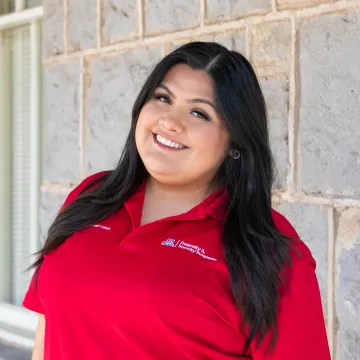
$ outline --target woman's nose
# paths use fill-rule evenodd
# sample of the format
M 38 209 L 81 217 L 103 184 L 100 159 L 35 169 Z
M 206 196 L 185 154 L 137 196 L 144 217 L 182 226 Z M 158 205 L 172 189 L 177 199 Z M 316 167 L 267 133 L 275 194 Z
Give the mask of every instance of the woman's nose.
M 184 126 L 183 122 L 180 117 L 179 114 L 171 114 L 169 113 L 165 115 L 159 120 L 159 124 L 169 131 L 176 132 L 180 132 L 184 131 Z

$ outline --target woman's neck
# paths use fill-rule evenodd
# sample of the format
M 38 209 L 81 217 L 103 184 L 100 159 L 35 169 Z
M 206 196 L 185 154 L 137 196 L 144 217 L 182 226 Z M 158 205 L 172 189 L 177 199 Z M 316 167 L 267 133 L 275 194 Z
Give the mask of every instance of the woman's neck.
M 190 210 L 201 202 L 214 191 L 214 186 L 207 184 L 175 185 L 162 183 L 153 178 L 149 177 L 146 186 L 144 203 L 141 223 L 142 225 L 146 223 L 158 220 L 162 218 L 179 215 Z
M 170 184 L 162 183 L 151 177 L 147 179 L 146 192 L 152 197 L 161 200 L 167 200 L 183 202 L 195 203 L 199 203 L 214 191 L 215 187 L 208 183 L 196 183 L 179 185 L 175 184 Z

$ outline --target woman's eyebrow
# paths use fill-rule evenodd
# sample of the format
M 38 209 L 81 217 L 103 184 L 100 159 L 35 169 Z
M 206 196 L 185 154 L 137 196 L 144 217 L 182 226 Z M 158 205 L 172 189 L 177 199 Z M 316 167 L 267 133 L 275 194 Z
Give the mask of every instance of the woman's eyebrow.
M 186 101 L 189 103 L 202 103 L 207 104 L 211 106 L 216 110 L 216 108 L 214 104 L 209 100 L 202 98 L 193 98 L 195 99 L 190 99 Z M 169 93 L 169 95 L 176 99 L 176 97 L 175 95 L 165 84 L 161 83 L 158 87 L 163 89 Z
M 175 94 L 164 84 L 162 82 L 158 87 L 163 89 L 169 93 L 172 97 L 176 98 Z
M 187 100 L 188 103 L 202 103 L 207 104 L 214 108 L 216 111 L 216 108 L 214 104 L 209 100 L 201 98 L 197 98 L 193 99 Z

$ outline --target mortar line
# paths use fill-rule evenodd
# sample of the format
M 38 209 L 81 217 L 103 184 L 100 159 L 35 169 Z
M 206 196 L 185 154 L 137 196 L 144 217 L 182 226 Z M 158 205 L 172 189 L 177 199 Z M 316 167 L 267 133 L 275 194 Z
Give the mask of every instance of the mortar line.
M 63 31 L 64 43 L 64 53 L 67 54 L 70 52 L 70 42 L 69 29 L 70 5 L 70 0 L 64 0 L 63 8 L 64 14 L 64 27 Z
M 328 210 L 328 280 L 327 313 L 328 318 L 327 325 L 327 332 L 331 357 L 333 359 L 335 349 L 334 348 L 334 334 L 335 328 L 334 324 L 335 312 L 335 293 L 334 295 L 335 287 L 335 238 L 334 215 L 334 210 L 331 206 Z
M 102 47 L 104 43 L 103 26 L 103 15 L 104 5 L 103 0 L 97 0 L 97 18 L 96 16 L 97 27 L 96 32 L 97 30 L 96 39 L 97 48 L 101 48 Z
M 205 25 L 206 9 L 206 0 L 200 0 L 200 28 L 203 28 Z
M 277 8 L 277 0 L 272 0 L 271 7 L 272 5 L 272 10 L 273 12 L 277 12 L 278 11 Z
M 40 191 L 43 193 L 62 194 L 67 194 L 72 190 L 75 188 L 77 182 L 76 181 L 72 182 L 66 182 L 62 181 L 57 183 L 51 183 L 47 181 L 43 181 L 43 182 L 40 187 Z
M 87 134 L 87 121 L 86 106 L 87 84 L 87 72 L 86 65 L 87 67 L 86 61 L 84 57 L 82 57 L 80 63 L 80 79 L 79 100 L 80 98 L 79 105 L 79 138 L 80 160 L 79 164 L 80 168 L 80 175 L 81 179 L 85 178 L 88 174 L 88 169 L 86 156 L 87 140 L 86 142 Z
M 252 43 L 252 24 L 250 20 L 246 22 L 245 33 L 245 55 L 248 60 L 251 61 L 252 51 L 251 53 Z
M 136 8 L 137 20 L 137 32 L 139 40 L 144 38 L 145 28 L 145 20 L 146 4 L 146 0 L 137 0 Z
M 272 192 L 272 196 L 275 202 L 278 198 L 280 201 L 284 201 L 290 203 L 300 203 L 317 205 L 324 206 L 329 206 L 341 208 L 346 207 L 360 208 L 360 200 L 356 198 L 340 198 L 335 196 L 331 196 L 327 197 L 321 196 L 318 197 L 316 196 L 296 193 L 292 194 L 275 190 Z
M 164 42 L 162 49 L 162 56 L 164 57 L 169 54 L 172 50 L 172 48 L 171 43 L 167 42 Z
M 290 60 L 289 83 L 289 102 L 288 125 L 288 165 L 287 186 L 290 194 L 294 193 L 298 188 L 298 173 L 297 168 L 299 165 L 297 153 L 298 148 L 297 139 L 297 131 L 296 124 L 298 120 L 297 101 L 297 78 L 296 74 L 297 66 L 297 24 L 296 20 L 293 16 L 291 19 L 291 41 Z

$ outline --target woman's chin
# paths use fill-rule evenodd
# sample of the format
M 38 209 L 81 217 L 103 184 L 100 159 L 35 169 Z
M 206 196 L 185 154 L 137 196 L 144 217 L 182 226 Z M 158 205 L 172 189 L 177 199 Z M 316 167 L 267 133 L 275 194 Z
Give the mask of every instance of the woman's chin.
M 145 166 L 148 172 L 151 176 L 155 178 L 162 177 L 176 177 L 179 171 L 179 167 L 173 164 L 165 164 L 162 162 L 154 161 L 149 162 L 151 163 L 145 163 Z

